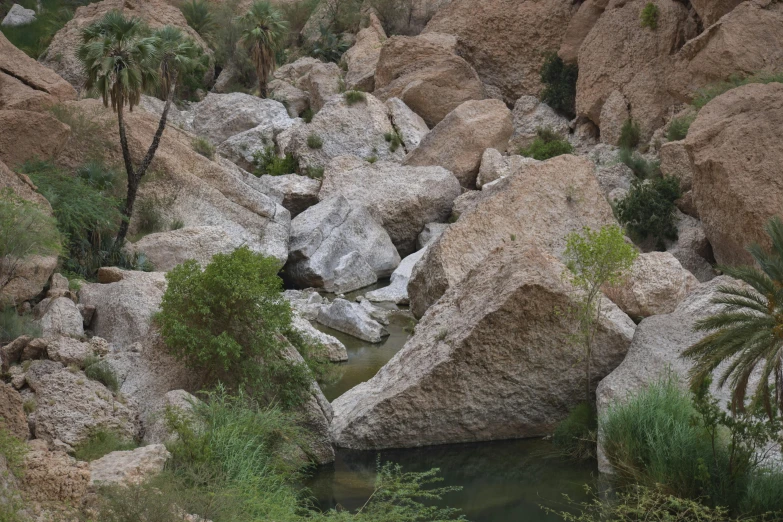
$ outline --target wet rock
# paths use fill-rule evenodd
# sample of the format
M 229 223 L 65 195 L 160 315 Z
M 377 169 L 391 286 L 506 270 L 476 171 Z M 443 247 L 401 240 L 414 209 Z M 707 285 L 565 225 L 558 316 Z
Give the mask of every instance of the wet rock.
M 297 313 L 294 313 L 292 320 L 292 328 L 315 344 L 323 346 L 326 351 L 326 355 L 329 361 L 334 362 L 343 362 L 348 360 L 348 355 L 346 347 L 336 338 L 317 329 L 306 319 Z

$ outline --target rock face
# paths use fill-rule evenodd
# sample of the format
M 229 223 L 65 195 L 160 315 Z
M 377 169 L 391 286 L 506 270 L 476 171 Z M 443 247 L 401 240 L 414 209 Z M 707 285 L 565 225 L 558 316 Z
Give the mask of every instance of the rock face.
M 147 273 L 122 271 L 123 279 L 117 282 L 106 284 L 87 284 L 82 287 L 79 293 L 80 302 L 86 305 L 92 305 L 96 308 L 91 327 L 95 334 L 120 347 L 126 347 L 145 339 L 150 330 L 151 317 L 158 310 L 166 285 L 165 275 L 159 272 Z
M 476 182 L 477 188 L 482 188 L 486 185 L 505 177 L 515 174 L 519 174 L 526 166 L 538 164 L 538 160 L 517 155 L 504 156 L 496 149 L 489 148 L 484 151 L 482 157 L 479 172 Z
M 461 193 L 460 184 L 452 173 L 441 167 L 405 167 L 396 163 L 383 161 L 370 164 L 354 156 L 343 156 L 332 161 L 326 170 L 318 199 L 325 200 L 341 194 L 350 202 L 373 209 L 400 254 L 406 255 L 414 251 L 418 235 L 427 223 L 447 220 L 452 210 L 453 202 Z
M 404 165 L 421 166 L 435 165 L 443 167 L 453 173 L 464 187 L 474 187 L 484 151 L 490 147 L 504 152 L 513 131 L 511 112 L 501 101 L 493 99 L 465 102 L 454 110 L 423 139 L 418 147 L 405 158 Z
M 196 31 L 189 27 L 180 9 L 162 0 L 105 0 L 77 8 L 72 19 L 60 30 L 56 33 L 41 61 L 48 67 L 52 69 L 75 87 L 82 88 L 85 78 L 81 64 L 76 56 L 76 50 L 81 42 L 81 30 L 101 18 L 110 11 L 117 10 L 121 12 L 127 17 L 139 17 L 154 29 L 170 24 L 180 29 L 200 47 L 208 53 L 211 53 L 207 44 Z
M 50 159 L 58 155 L 64 148 L 70 135 L 70 128 L 58 120 L 51 114 L 19 110 L 0 110 L 0 126 L 4 131 L 0 136 L 0 160 L 11 167 L 15 167 L 25 162 L 36 158 L 43 159 Z
M 221 143 L 216 149 L 219 154 L 240 167 L 250 172 L 254 171 L 255 165 L 254 154 L 259 151 L 263 151 L 267 148 L 274 147 L 277 137 L 290 128 L 303 122 L 299 119 L 279 119 L 271 119 L 252 128 L 231 136 Z
M 50 69 L 40 64 L 10 43 L 4 35 L 0 34 L 0 109 L 40 110 L 48 107 L 55 103 L 76 99 L 76 92 L 72 86 Z
M 131 400 L 121 402 L 102 384 L 87 378 L 82 372 L 73 372 L 63 368 L 33 380 L 28 377 L 28 383 L 35 393 L 37 405 L 35 413 L 35 437 L 51 442 L 56 439 L 72 446 L 77 446 L 85 441 L 97 430 L 106 430 L 130 440 L 137 439 L 141 437 L 141 425 L 135 403 Z
M 537 95 L 541 88 L 539 72 L 547 51 L 557 51 L 576 7 L 567 0 L 519 1 L 515 0 L 502 0 L 487 2 L 477 2 L 469 0 L 455 0 L 448 5 L 441 8 L 427 26 L 424 33 L 432 32 L 452 34 L 458 37 L 458 51 L 476 70 L 483 81 L 501 89 L 507 101 L 513 101 L 523 95 Z
M 386 40 L 381 52 L 375 75 L 375 95 L 382 100 L 397 97 L 424 119 L 428 126 L 432 127 L 441 122 L 446 115 L 466 101 L 484 99 L 484 86 L 473 68 L 462 58 L 455 54 L 455 39 L 444 35 L 431 34 L 427 36 L 409 37 L 395 36 Z
M 720 18 L 731 11 L 736 7 L 742 3 L 742 0 L 695 0 L 692 4 L 695 10 L 701 19 L 705 28 L 710 26 L 717 22 Z
M 627 101 L 620 91 L 613 90 L 601 108 L 600 119 L 601 128 L 600 137 L 601 143 L 618 146 L 623 125 L 630 117 Z
M 714 255 L 710 244 L 707 238 L 701 221 L 679 212 L 678 217 L 678 240 L 667 246 L 667 251 L 672 254 L 675 258 L 701 282 L 707 282 L 717 275 L 711 265 L 714 261 Z
M 282 206 L 288 210 L 293 218 L 308 208 L 318 203 L 318 195 L 321 185 L 319 180 L 295 174 L 288 174 L 276 176 L 264 175 L 260 177 L 255 185 L 264 193 L 277 200 Z
M 599 383 L 596 393 L 598 413 L 599 418 L 611 405 L 623 400 L 646 385 L 655 382 L 661 378 L 670 375 L 676 378 L 683 386 L 687 386 L 688 373 L 691 367 L 691 362 L 680 357 L 683 351 L 703 338 L 703 333 L 692 331 L 696 321 L 713 314 L 719 310 L 718 306 L 711 303 L 711 299 L 717 296 L 717 289 L 721 286 L 738 284 L 736 280 L 723 276 L 701 285 L 697 288 L 669 314 L 653 316 L 645 319 L 638 325 L 627 355 L 619 366 Z M 601 452 L 599 443 L 599 466 L 601 471 L 608 472 L 611 468 Z M 725 404 L 728 399 L 727 395 L 720 403 Z
M 558 54 L 563 61 L 567 63 L 577 63 L 579 50 L 584 40 L 597 21 L 603 13 L 610 0 L 587 0 L 579 6 L 577 11 L 571 18 L 563 38 Z
M 49 358 L 54 361 L 60 362 L 65 365 L 75 364 L 79 367 L 83 367 L 86 360 L 89 356 L 98 355 L 105 355 L 108 351 L 108 343 L 103 339 L 99 337 L 92 337 L 88 342 L 84 342 L 68 337 L 59 337 L 48 341 L 46 349 L 46 353 Z
M 74 503 L 78 503 L 87 493 L 90 482 L 89 464 L 85 462 L 78 462 L 63 451 L 49 451 L 46 441 L 41 440 L 36 440 L 28 442 L 28 451 L 25 457 L 25 471 L 23 483 L 23 489 L 26 500 L 31 501 L 54 501 Z
M 593 162 L 587 158 L 566 155 L 527 167 L 525 175 L 509 177 L 497 182 L 492 193 L 477 204 L 473 211 L 465 213 L 458 221 L 450 226 L 415 267 L 408 287 L 413 315 L 419 317 L 452 286 L 458 283 L 472 270 L 482 266 L 487 255 L 499 246 L 511 242 L 538 245 L 558 256 L 565 250 L 565 235 L 586 226 L 595 229 L 615 222 L 611 209 L 595 177 Z
M 404 258 L 397 269 L 392 274 L 389 286 L 369 292 L 365 296 L 369 301 L 376 302 L 389 302 L 401 305 L 409 305 L 408 286 L 413 269 L 416 264 L 426 253 L 426 249 L 422 249 Z
M 227 94 L 220 94 L 210 93 L 204 100 L 192 107 L 190 111 L 192 120 L 191 125 L 195 133 L 206 138 L 215 145 L 219 145 L 232 136 L 257 127 L 262 124 L 266 127 L 280 127 L 285 128 L 290 120 L 287 110 L 283 104 L 271 99 L 264 99 L 238 92 Z
M 306 319 L 296 312 L 292 319 L 292 327 L 302 335 L 308 338 L 315 343 L 324 347 L 326 351 L 326 355 L 331 362 L 343 362 L 348 360 L 347 348 L 336 338 L 317 329 Z
M 512 114 L 514 131 L 510 143 L 515 147 L 527 147 L 534 140 L 539 129 L 548 129 L 566 138 L 570 134 L 569 122 L 566 118 L 558 114 L 549 106 L 541 102 L 534 96 L 522 96 L 516 101 Z
M 30 436 L 28 424 L 23 407 L 23 401 L 20 395 L 11 385 L 0 383 L 0 426 L 24 442 Z
M 653 252 L 641 254 L 635 261 L 625 282 L 617 287 L 607 288 L 604 293 L 627 314 L 634 318 L 642 318 L 662 314 L 671 313 L 677 306 L 699 283 L 695 276 L 683 268 L 677 259 L 671 254 L 667 252 Z
M 371 380 L 359 385 L 337 399 L 333 404 L 335 415 L 331 428 L 332 440 L 338 446 L 364 450 L 540 436 L 550 432 L 584 396 L 585 380 L 583 368 L 578 363 L 580 351 L 567 342 L 573 326 L 567 319 L 555 316 L 552 311 L 569 307 L 574 294 L 565 284 L 561 275 L 565 267 L 542 249 L 513 242 L 492 252 L 484 261 L 483 265 L 449 290 L 417 326 L 415 335 L 397 355 Z M 606 301 L 612 312 L 601 321 L 593 359 L 594 383 L 610 372 L 622 361 L 632 337 L 634 326 L 631 320 Z
M 763 228 L 770 218 L 780 214 L 783 197 L 783 183 L 777 175 L 781 159 L 778 154 L 776 130 L 783 122 L 783 84 L 773 83 L 766 85 L 749 85 L 732 90 L 718 97 L 702 109 L 690 128 L 684 144 L 693 162 L 693 199 L 718 264 L 750 264 L 753 260 L 744 248 L 754 242 L 767 246 L 771 244 Z
M 381 23 L 375 15 L 371 13 L 369 26 L 359 31 L 356 37 L 356 43 L 343 55 L 342 59 L 347 68 L 345 79 L 346 88 L 350 90 L 357 90 L 372 92 L 375 87 L 374 77 L 383 44 L 387 37 Z
M 378 343 L 389 334 L 383 326 L 369 315 L 369 314 L 361 305 L 337 298 L 330 305 L 322 307 L 317 318 L 318 322 L 328 327 L 348 334 L 359 339 L 372 343 Z
M 44 337 L 51 337 L 60 335 L 65 336 L 82 336 L 84 333 L 82 316 L 78 309 L 72 300 L 66 297 L 60 297 L 51 301 L 46 311 L 41 320 L 42 333 Z
M 403 101 L 398 98 L 390 98 L 386 103 L 392 123 L 397 131 L 401 139 L 405 150 L 409 152 L 415 149 L 419 145 L 421 141 L 428 133 L 429 129 L 425 121 L 417 114 L 410 109 Z
M 394 132 L 385 104 L 370 94 L 365 94 L 366 100 L 349 105 L 343 95 L 333 96 L 315 116 L 310 124 L 302 125 L 292 129 L 289 142 L 284 151 L 293 154 L 299 161 L 301 168 L 316 167 L 325 167 L 331 159 L 343 155 L 352 154 L 366 159 L 373 158 L 380 160 L 401 160 L 404 156 L 404 150 L 400 148 L 392 152 L 385 136 Z M 317 148 L 311 148 L 313 136 L 319 138 L 323 144 Z
M 291 248 L 285 274 L 301 288 L 312 287 L 323 288 L 329 291 L 347 292 L 373 283 L 377 278 L 389 276 L 399 264 L 400 258 L 386 231 L 364 207 L 350 203 L 344 196 L 336 196 L 304 211 L 292 221 Z M 375 278 L 369 282 L 360 275 L 368 273 Z
M 0 26 L 11 27 L 26 25 L 32 23 L 36 18 L 35 10 L 31 9 L 27 9 L 18 4 L 13 4 L 4 19 L 0 22 Z
M 163 471 L 164 465 L 171 455 L 163 444 L 154 444 L 147 446 L 141 447 L 131 451 L 114 451 L 90 463 L 90 484 L 94 486 L 127 485 L 138 485 L 155 475 Z
M 167 272 L 187 260 L 194 259 L 203 266 L 211 262 L 213 256 L 219 253 L 229 253 L 243 245 L 238 238 L 227 235 L 222 228 L 213 226 L 206 227 L 188 227 L 172 231 L 155 233 L 145 236 L 134 244 L 131 248 L 132 252 L 143 253 L 158 271 Z
M 341 92 L 342 73 L 338 65 L 330 62 L 331 63 L 320 63 L 314 64 L 306 78 L 305 88 L 309 93 L 310 108 L 315 112 L 320 111 L 330 97 Z

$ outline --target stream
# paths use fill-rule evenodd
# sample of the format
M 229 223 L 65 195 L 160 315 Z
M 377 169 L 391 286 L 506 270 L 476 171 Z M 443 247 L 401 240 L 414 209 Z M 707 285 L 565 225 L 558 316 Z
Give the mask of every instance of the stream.
M 593 485 L 598 474 L 595 462 L 582 464 L 564 460 L 554 453 L 551 443 L 535 439 L 528 439 L 377 451 L 356 451 L 336 448 L 336 459 L 334 463 L 316 469 L 307 483 L 318 507 L 324 509 L 340 506 L 347 509 L 356 509 L 362 506 L 373 490 L 377 460 L 398 463 L 407 471 L 426 471 L 437 466 L 444 481 L 437 486 L 462 486 L 462 491 L 446 494 L 440 504 L 461 509 L 466 518 L 474 522 L 554 522 L 562 519 L 542 511 L 541 504 L 556 509 L 566 510 L 563 493 L 578 501 L 589 500 L 584 492 L 584 484 Z M 393 314 L 387 328 L 391 335 L 381 344 L 371 344 L 319 325 L 319 329 L 336 337 L 347 347 L 349 360 L 341 364 L 342 376 L 335 384 L 323 388 L 324 393 L 331 402 L 353 387 L 368 380 L 401 349 L 412 334 L 413 319 Z M 352 300 L 355 296 L 350 294 L 345 297 Z

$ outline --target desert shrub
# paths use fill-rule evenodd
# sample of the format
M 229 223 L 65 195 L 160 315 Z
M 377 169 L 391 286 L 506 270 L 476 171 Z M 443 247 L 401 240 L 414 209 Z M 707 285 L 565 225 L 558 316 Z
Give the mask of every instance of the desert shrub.
M 39 337 L 41 334 L 41 327 L 33 318 L 30 314 L 19 314 L 14 306 L 8 306 L 4 308 L 0 308 L 0 343 L 4 343 L 9 342 L 23 335 L 34 337 Z
M 84 372 L 86 377 L 101 383 L 108 389 L 114 393 L 117 393 L 119 389 L 119 382 L 114 372 L 108 364 L 107 362 L 94 357 L 89 357 L 85 362 L 84 366 L 85 366 Z
M 209 4 L 206 0 L 191 0 L 182 4 L 180 8 L 186 21 L 190 27 L 203 36 L 209 35 L 215 27 L 215 22 Z
M 247 389 L 257 396 L 275 400 L 287 407 L 299 404 L 304 398 L 312 381 L 312 374 L 307 365 L 292 361 L 281 333 L 289 327 L 291 319 L 290 305 L 281 295 L 282 281 L 277 275 L 280 262 L 242 247 L 229 254 L 219 254 L 202 270 L 195 261 L 187 261 L 166 274 L 168 286 L 156 319 L 169 351 L 189 367 L 203 374 L 209 382 L 224 382 L 234 389 Z
M 572 119 L 575 115 L 576 86 L 578 75 L 578 67 L 573 64 L 565 64 L 557 54 L 553 52 L 547 55 L 540 71 L 541 81 L 544 85 L 540 98 L 545 103 L 557 111 Z
M 641 27 L 645 27 L 649 28 L 653 30 L 657 29 L 658 25 L 659 13 L 659 9 L 653 2 L 648 2 L 642 10 L 640 14 L 640 19 Z
M 660 167 L 660 162 L 656 160 L 648 160 L 638 153 L 626 148 L 619 150 L 618 157 L 619 161 L 629 167 L 635 175 L 637 179 L 641 180 L 657 178 L 661 176 Z
M 339 63 L 344 53 L 350 48 L 350 44 L 343 40 L 328 27 L 322 26 L 320 29 L 320 35 L 318 39 L 311 44 L 308 53 L 311 57 L 327 62 Z
M 292 46 L 301 45 L 301 32 L 304 27 L 319 4 L 319 0 L 298 0 L 280 5 L 280 10 L 282 11 L 284 19 L 288 22 L 289 28 L 288 47 Z
M 641 137 L 641 129 L 638 123 L 629 118 L 622 125 L 618 144 L 621 149 L 626 149 L 630 150 L 634 149 L 639 145 Z
M 572 409 L 567 418 L 559 423 L 553 434 L 553 443 L 564 456 L 578 460 L 585 460 L 595 458 L 596 454 L 597 426 L 597 417 L 594 408 L 586 402 L 578 405 Z
M 262 150 L 256 151 L 253 156 L 254 160 L 254 168 L 253 172 L 256 176 L 267 175 L 275 176 L 294 173 L 298 170 L 299 166 L 298 162 L 292 154 L 286 154 L 285 157 L 279 157 L 275 152 L 274 146 L 268 146 Z
M 323 178 L 324 172 L 325 171 L 324 167 L 308 166 L 303 173 L 304 175 L 313 179 L 319 179 Z
M 303 120 L 306 123 L 311 123 L 313 118 L 315 114 L 311 107 L 307 107 L 300 115 L 300 116 Z
M 93 159 L 76 168 L 76 174 L 82 181 L 103 194 L 109 196 L 118 197 L 124 197 L 125 187 L 127 180 L 126 176 L 123 170 L 107 165 L 102 161 Z
M 50 255 L 59 253 L 61 248 L 61 236 L 57 228 L 55 219 L 47 215 L 41 207 L 16 195 L 10 188 L 0 190 L 0 290 L 6 286 L 13 278 L 21 262 L 28 257 L 34 255 Z
M 403 145 L 403 141 L 401 133 L 396 130 L 394 132 L 386 133 L 384 134 L 384 138 L 387 143 L 389 143 L 389 149 L 392 153 L 399 149 L 399 147 Z
M 521 155 L 539 160 L 546 160 L 560 155 L 573 153 L 573 148 L 570 143 L 559 135 L 549 129 L 543 128 L 538 128 L 536 137 L 531 145 L 520 150 Z
M 349 106 L 355 105 L 354 104 L 366 101 L 366 96 L 364 92 L 352 90 L 344 93 L 344 99 Z
M 310 134 L 307 138 L 307 146 L 311 149 L 321 149 L 323 146 L 323 140 L 316 134 Z
M 146 197 L 137 203 L 137 218 L 136 222 L 139 233 L 146 234 L 163 231 L 164 227 L 164 220 L 161 211 L 161 203 L 156 197 Z
M 178 230 L 182 229 L 185 225 L 184 221 L 180 219 L 176 219 L 172 221 L 170 228 L 170 230 L 175 231 L 173 230 Z
M 199 154 L 209 159 L 214 159 L 215 147 L 206 139 L 202 137 L 196 137 L 192 142 L 193 149 Z
M 734 75 L 730 76 L 728 80 L 711 84 L 697 91 L 692 104 L 697 110 L 703 107 L 712 100 L 728 91 L 741 86 L 758 83 L 760 84 L 777 83 L 783 83 L 783 72 L 770 73 L 768 72 L 762 72 L 745 77 Z
M 75 448 L 74 456 L 77 460 L 89 462 L 96 460 L 114 451 L 125 451 L 134 449 L 139 446 L 132 441 L 126 439 L 113 432 L 105 430 L 98 430 L 93 433 L 82 443 Z
M 626 197 L 616 203 L 617 218 L 634 238 L 640 241 L 650 238 L 656 241 L 657 248 L 664 249 L 664 240 L 676 240 L 678 236 L 675 209 L 675 201 L 681 197 L 679 181 L 676 177 L 666 176 L 644 181 L 634 181 Z
M 669 125 L 666 136 L 668 141 L 678 141 L 686 138 L 690 126 L 695 119 L 695 115 L 689 114 L 681 117 L 673 118 Z

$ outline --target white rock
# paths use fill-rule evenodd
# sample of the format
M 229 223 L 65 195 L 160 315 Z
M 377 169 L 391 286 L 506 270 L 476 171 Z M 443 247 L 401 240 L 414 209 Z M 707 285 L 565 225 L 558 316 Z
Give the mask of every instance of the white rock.
M 410 152 L 419 146 L 420 142 L 429 132 L 429 128 L 424 120 L 419 115 L 414 112 L 399 98 L 393 97 L 386 102 L 391 120 L 401 137 L 406 152 Z
M 320 310 L 317 320 L 321 324 L 371 343 L 380 343 L 389 333 L 381 324 L 372 318 L 366 310 L 356 303 L 352 303 L 344 299 L 337 298 L 330 305 L 324 307 Z
M 365 296 L 369 301 L 376 302 L 389 302 L 404 305 L 409 303 L 408 290 L 408 285 L 414 266 L 423 256 L 426 252 L 426 247 L 412 254 L 402 260 L 399 266 L 392 274 L 389 286 L 369 292 Z
M 515 148 L 526 147 L 535 139 L 538 129 L 543 128 L 549 129 L 567 139 L 570 131 L 568 119 L 558 114 L 550 107 L 533 96 L 523 96 L 516 101 L 512 112 L 514 131 L 510 143 Z
M 50 302 L 46 311 L 41 319 L 41 325 L 43 337 L 66 336 L 82 336 L 84 333 L 82 316 L 77 307 L 72 300 L 66 297 L 58 297 Z
M 331 362 L 343 362 L 348 360 L 348 355 L 346 347 L 336 338 L 317 329 L 306 319 L 299 314 L 295 312 L 292 319 L 292 326 L 299 334 L 309 338 L 312 342 L 322 345 L 326 350 L 326 354 Z
M 18 4 L 13 4 L 13 5 L 3 20 L 0 26 L 9 27 L 15 27 L 30 24 L 36 20 L 36 12 L 32 9 L 27 9 Z
M 125 485 L 138 485 L 163 471 L 166 461 L 172 457 L 163 444 L 155 444 L 135 449 L 131 451 L 114 451 L 90 463 L 91 485 L 96 486 Z
M 209 93 L 205 99 L 192 107 L 190 111 L 191 127 L 195 133 L 210 140 L 215 145 L 219 145 L 229 138 L 235 135 L 262 125 L 274 128 L 287 125 L 291 119 L 283 103 L 270 99 L 264 99 L 238 92 L 226 94 Z

